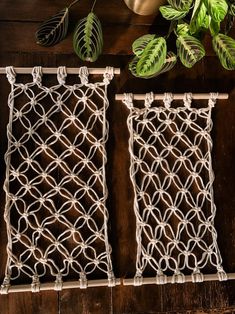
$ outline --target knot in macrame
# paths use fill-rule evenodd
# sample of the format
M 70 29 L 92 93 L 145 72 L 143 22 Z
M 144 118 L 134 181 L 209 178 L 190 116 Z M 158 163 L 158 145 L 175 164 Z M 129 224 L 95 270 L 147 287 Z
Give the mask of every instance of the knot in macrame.
M 184 105 L 185 107 L 190 108 L 191 107 L 192 99 L 192 93 L 185 93 L 183 99 Z
M 177 270 L 176 269 L 174 276 L 173 274 L 171 282 L 172 284 L 175 283 L 184 283 L 185 281 L 185 275 L 179 271 Z
M 34 275 L 32 278 L 31 291 L 35 293 L 35 292 L 39 292 L 40 290 L 40 284 L 38 275 Z
M 66 81 L 67 74 L 66 67 L 64 66 L 60 66 L 59 68 L 58 66 L 57 73 L 57 79 L 60 85 L 64 85 Z
M 7 67 L 6 68 L 6 75 L 8 80 L 10 84 L 14 84 L 16 80 L 16 74 L 13 67 L 11 66 Z
M 111 270 L 108 274 L 108 286 L 110 287 L 114 287 L 116 284 L 116 282 L 114 274 Z
M 145 99 L 145 103 L 144 103 L 146 108 L 150 108 L 152 103 L 153 103 L 154 99 L 154 95 L 153 92 L 149 92 L 151 93 L 146 93 Z
M 6 275 L 4 279 L 3 284 L 1 286 L 1 294 L 7 294 L 9 290 L 10 286 L 10 275 Z
M 104 78 L 103 77 L 103 81 L 105 84 L 109 84 L 111 80 L 112 80 L 114 75 L 114 71 L 113 67 L 111 67 L 107 66 L 105 72 L 103 76 Z
M 166 284 L 167 282 L 167 276 L 160 270 L 157 271 L 156 280 L 156 284 L 161 285 Z
M 79 280 L 80 284 L 80 288 L 82 289 L 86 289 L 88 285 L 86 275 L 85 273 L 80 273 L 80 279 Z
M 222 266 L 218 266 L 217 268 L 217 272 L 219 281 L 226 281 L 228 279 L 227 276 L 227 275 L 224 270 Z
M 165 106 L 165 108 L 169 109 L 172 101 L 173 100 L 173 96 L 172 93 L 164 93 L 163 101 Z
M 59 273 L 56 277 L 54 288 L 55 291 L 61 291 L 63 287 L 62 275 L 60 274 Z
M 198 268 L 195 268 L 191 276 L 192 278 L 192 282 L 194 283 L 199 282 L 203 282 L 204 278 L 203 274 L 202 274 Z
M 143 279 L 142 275 L 140 271 L 137 271 L 137 272 L 134 278 L 134 286 L 141 286 L 143 283 Z
M 218 99 L 218 93 L 210 93 L 210 97 L 208 103 L 209 107 L 214 107 L 216 103 L 217 97 Z
M 124 93 L 124 96 L 123 103 L 127 105 L 126 106 L 130 109 L 133 108 L 133 94 L 131 93 Z
M 88 78 L 89 72 L 87 67 L 85 65 L 83 68 L 82 66 L 79 70 L 79 76 L 82 84 L 84 85 L 88 83 Z
M 42 80 L 42 67 L 40 66 L 36 67 L 34 67 L 32 71 L 33 81 L 36 84 L 40 84 Z

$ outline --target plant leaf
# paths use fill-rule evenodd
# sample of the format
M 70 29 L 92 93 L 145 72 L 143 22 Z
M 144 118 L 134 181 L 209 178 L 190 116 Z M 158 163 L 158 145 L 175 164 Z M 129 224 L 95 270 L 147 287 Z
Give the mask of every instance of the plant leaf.
M 192 17 L 190 24 L 190 33 L 193 34 L 197 32 L 202 28 L 206 17 L 207 10 L 203 2 L 201 2 L 200 7 L 199 5 L 198 9 Z
M 221 33 L 213 37 L 212 44 L 213 42 L 213 47 L 223 67 L 228 70 L 235 70 L 235 41 L 234 39 Z
M 181 23 L 177 25 L 176 33 L 179 37 L 179 35 L 184 35 L 189 33 L 189 25 L 186 23 Z
M 187 15 L 188 11 L 180 11 L 173 8 L 169 5 L 164 5 L 166 6 L 160 6 L 160 8 L 159 9 L 163 17 L 167 20 L 178 20 L 182 18 Z
M 78 24 L 75 29 L 73 37 L 73 44 L 74 50 L 81 60 L 88 61 L 92 62 L 96 61 L 99 55 L 101 54 L 103 46 L 103 37 L 101 24 L 97 16 L 92 12 L 90 12 L 87 17 L 80 20 Z
M 225 34 L 227 35 L 230 31 L 232 28 L 235 21 L 235 16 L 228 14 L 227 16 L 225 28 Z
M 190 8 L 193 0 L 168 0 L 168 3 L 176 10 L 184 11 L 188 11 Z
M 179 58 L 184 66 L 190 68 L 197 62 L 202 58 L 204 57 L 205 53 L 204 47 L 203 46 L 201 42 L 196 38 L 192 36 L 188 35 L 179 36 L 178 37 L 176 43 Z
M 218 34 L 220 30 L 220 22 L 217 22 L 212 19 L 211 20 L 209 26 L 210 32 L 212 36 L 214 36 Z
M 67 34 L 68 30 L 69 12 L 69 8 L 65 8 L 59 12 L 58 13 L 42 23 L 35 34 L 37 44 L 44 46 L 52 46 L 56 44 L 65 38 Z
M 233 16 L 235 16 L 235 3 L 231 3 L 230 5 L 229 3 L 229 8 L 228 13 Z
M 151 34 L 147 34 L 138 38 L 133 42 L 132 47 L 133 52 L 136 56 L 140 57 L 142 54 L 146 46 L 146 45 L 156 36 Z
M 204 0 L 204 3 L 207 9 L 209 14 L 214 21 L 219 22 L 223 21 L 227 13 L 228 9 L 228 5 L 226 0 Z
M 155 73 L 161 69 L 165 61 L 166 57 L 166 42 L 164 38 L 162 37 L 157 37 L 159 38 L 155 38 L 148 43 L 138 62 L 136 66 L 137 74 L 140 76 L 147 76 L 151 75 Z
M 134 58 L 129 64 L 129 69 L 134 76 L 142 78 L 147 79 L 153 78 L 163 73 L 171 70 L 175 65 L 177 61 L 177 57 L 173 52 L 169 51 L 167 54 L 165 61 L 161 69 L 157 72 L 151 75 L 141 76 L 138 75 L 136 70 L 136 66 L 139 60 L 139 58 L 138 57 L 134 57 Z

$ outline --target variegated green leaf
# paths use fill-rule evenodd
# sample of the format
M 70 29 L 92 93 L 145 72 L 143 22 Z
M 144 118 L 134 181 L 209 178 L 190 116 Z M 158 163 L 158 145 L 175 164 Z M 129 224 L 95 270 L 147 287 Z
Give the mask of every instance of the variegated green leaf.
M 204 47 L 200 41 L 194 37 L 189 35 L 183 35 L 179 36 L 178 37 L 176 43 L 179 58 L 184 66 L 190 68 L 197 62 L 202 58 L 204 57 L 205 53 Z
M 65 8 L 59 12 L 58 13 L 42 23 L 39 27 L 35 35 L 37 44 L 44 46 L 52 46 L 58 43 L 66 37 L 68 30 L 69 12 L 69 8 Z
M 199 7 L 198 8 L 198 9 L 192 17 L 190 24 L 190 32 L 191 34 L 195 34 L 197 32 L 202 28 L 206 17 L 207 11 L 207 10 L 203 2 L 201 2 Z
M 136 70 L 136 66 L 139 60 L 139 58 L 138 57 L 134 57 L 134 59 L 130 62 L 129 67 L 129 69 L 134 76 L 137 77 L 147 79 L 153 78 L 163 73 L 171 70 L 175 65 L 177 61 L 177 57 L 173 52 L 169 51 L 167 54 L 165 61 L 161 69 L 157 72 L 151 75 L 147 76 L 140 76 L 138 75 Z
M 186 23 L 181 23 L 177 25 L 176 33 L 179 37 L 179 35 L 184 35 L 189 33 L 189 25 Z
M 166 6 L 160 6 L 160 8 L 159 9 L 163 17 L 167 20 L 177 20 L 181 19 L 187 15 L 188 11 L 183 11 L 177 10 L 173 8 L 169 5 L 164 5 Z
M 132 49 L 134 54 L 139 57 L 141 56 L 146 46 L 146 45 L 156 36 L 151 34 L 148 34 L 144 35 L 135 40 L 132 45 Z
M 79 57 L 84 61 L 88 61 L 92 62 L 96 61 L 99 55 L 101 54 L 103 46 L 103 40 L 102 29 L 101 24 L 97 16 L 91 11 L 86 18 L 80 20 L 74 32 L 73 39 L 73 44 L 74 50 Z
M 190 8 L 192 4 L 193 0 L 168 0 L 168 2 L 174 9 L 184 11 L 188 11 Z
M 228 9 L 228 5 L 226 0 L 204 0 L 204 3 L 207 9 L 209 14 L 214 21 L 219 22 L 223 21 L 227 13 Z
M 213 47 L 223 67 L 228 70 L 235 70 L 235 40 L 232 38 L 223 34 L 219 34 L 215 36 L 214 35 L 212 42 L 213 43 Z
M 137 74 L 140 76 L 147 76 L 151 75 L 155 73 L 161 69 L 165 61 L 166 57 L 166 42 L 164 38 L 162 37 L 157 37 L 159 38 L 155 38 L 148 43 L 137 64 L 136 67 Z
M 233 26 L 235 21 L 235 15 L 228 14 L 227 17 L 225 27 L 225 34 L 227 35 L 229 33 Z
M 235 3 L 231 3 L 229 6 L 228 13 L 233 16 L 235 16 Z
M 217 22 L 212 19 L 211 20 L 209 25 L 209 29 L 212 36 L 214 36 L 218 34 L 220 30 L 220 22 Z

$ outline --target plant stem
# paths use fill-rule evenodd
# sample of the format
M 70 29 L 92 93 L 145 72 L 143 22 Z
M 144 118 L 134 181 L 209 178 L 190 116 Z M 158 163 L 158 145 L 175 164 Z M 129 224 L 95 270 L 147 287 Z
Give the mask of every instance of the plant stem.
M 69 9 L 76 4 L 79 0 L 75 0 L 68 6 L 68 10 Z
M 91 10 L 92 13 L 95 6 L 97 0 L 94 0 Z

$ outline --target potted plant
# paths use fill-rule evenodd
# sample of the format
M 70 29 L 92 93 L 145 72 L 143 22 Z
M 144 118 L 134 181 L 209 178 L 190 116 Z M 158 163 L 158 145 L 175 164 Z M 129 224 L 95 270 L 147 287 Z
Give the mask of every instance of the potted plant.
M 124 0 L 124 1 L 129 8 L 130 9 L 137 14 L 144 15 L 149 15 L 156 14 L 158 11 L 160 6 L 166 3 L 166 0 Z
M 147 34 L 135 40 L 132 46 L 133 52 L 135 56 L 129 65 L 129 69 L 134 76 L 142 78 L 152 78 L 164 72 L 171 70 L 179 59 L 185 67 L 190 68 L 205 56 L 205 50 L 203 44 L 203 38 L 206 33 L 210 34 L 212 41 L 213 48 L 220 61 L 221 65 L 228 70 L 235 70 L 235 40 L 228 35 L 232 27 L 235 15 L 235 0 L 167 0 L 167 4 L 159 7 L 159 9 L 164 19 L 168 20 L 170 23 L 168 34 L 164 37 L 153 34 Z M 167 45 L 170 37 L 171 41 L 174 35 L 175 41 L 175 51 L 168 51 Z

